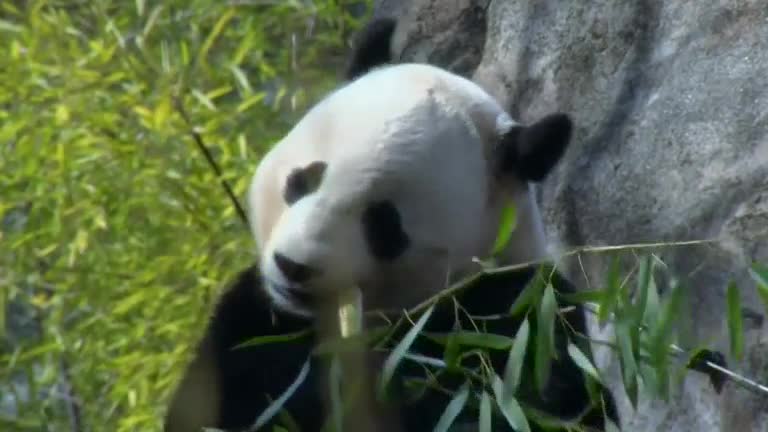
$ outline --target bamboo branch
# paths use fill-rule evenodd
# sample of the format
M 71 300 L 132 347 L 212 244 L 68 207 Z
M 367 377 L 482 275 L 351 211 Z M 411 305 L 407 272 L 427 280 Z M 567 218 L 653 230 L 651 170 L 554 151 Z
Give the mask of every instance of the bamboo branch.
M 466 288 L 482 276 L 489 275 L 502 275 L 544 264 L 553 261 L 551 258 L 545 258 L 512 265 L 490 268 L 482 268 L 477 272 L 453 284 L 446 289 L 419 304 L 408 311 L 409 314 L 415 314 L 429 307 L 445 298 L 455 296 L 457 293 Z M 559 261 L 567 257 L 583 253 L 598 253 L 624 250 L 645 249 L 664 247 L 680 247 L 715 243 L 720 240 L 716 238 L 712 239 L 696 240 L 674 242 L 640 243 L 623 245 L 603 246 L 585 246 L 573 249 L 560 255 L 556 260 Z
M 181 98 L 176 96 L 173 100 L 177 110 L 190 131 L 188 132 L 195 142 L 197 147 L 202 153 L 219 180 L 221 185 L 224 189 L 237 213 L 242 222 L 248 225 L 248 219 L 244 210 L 229 184 L 224 177 L 222 171 L 205 143 L 202 137 L 195 129 L 185 109 Z

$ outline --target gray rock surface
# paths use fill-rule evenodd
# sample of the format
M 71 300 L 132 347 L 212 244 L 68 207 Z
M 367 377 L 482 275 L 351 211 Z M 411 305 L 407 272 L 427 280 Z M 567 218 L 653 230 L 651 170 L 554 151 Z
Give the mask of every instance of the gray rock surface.
M 553 245 L 562 250 L 581 245 L 602 245 L 717 238 L 710 246 L 664 249 L 660 255 L 675 272 L 687 277 L 690 286 L 687 324 L 692 342 L 704 342 L 728 352 L 728 340 L 724 304 L 726 284 L 734 278 L 742 289 L 742 303 L 758 318 L 747 321 L 750 336 L 744 361 L 728 360 L 733 368 L 764 383 L 768 382 L 766 330 L 762 324 L 763 309 L 746 270 L 751 261 L 768 262 L 768 4 L 763 0 L 635 1 L 557 2 L 549 0 L 380 0 L 374 15 L 398 16 L 402 22 L 395 48 L 404 60 L 428 61 L 471 76 L 507 103 L 512 113 L 524 122 L 556 109 L 571 113 L 577 125 L 574 144 L 561 168 L 541 189 L 541 198 Z M 768 431 L 768 400 L 728 383 L 720 396 L 714 392 L 705 377 L 692 372 L 675 394 L 674 402 L 646 401 L 635 412 L 625 400 L 622 409 L 628 431 Z M 585 256 L 581 266 L 572 265 L 572 273 L 583 286 L 587 280 L 600 281 L 606 264 L 600 256 Z M 617 364 L 602 351 L 598 363 L 619 384 Z

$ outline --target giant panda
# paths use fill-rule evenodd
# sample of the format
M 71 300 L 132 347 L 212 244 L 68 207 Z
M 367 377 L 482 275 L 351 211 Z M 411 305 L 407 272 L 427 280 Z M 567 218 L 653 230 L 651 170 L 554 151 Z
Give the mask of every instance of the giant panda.
M 258 163 L 247 196 L 249 220 L 258 252 L 258 262 L 241 272 L 221 295 L 196 352 L 174 394 L 163 425 L 166 432 L 192 432 L 208 426 L 227 430 L 247 430 L 264 410 L 304 373 L 302 383 L 282 407 L 302 431 L 318 431 L 326 420 L 319 360 L 310 355 L 317 341 L 315 325 L 317 307 L 340 286 L 353 284 L 361 289 L 363 310 L 400 312 L 441 293 L 453 282 L 478 271 L 476 258 L 490 255 L 504 208 L 511 202 L 517 211 L 516 227 L 504 249 L 494 257 L 500 266 L 547 259 L 543 224 L 531 187 L 544 179 L 562 157 L 570 141 L 572 123 L 566 114 L 554 113 L 526 126 L 515 121 L 495 99 L 470 80 L 429 64 L 392 63 L 389 50 L 396 22 L 379 18 L 368 25 L 352 54 L 345 82 L 314 106 Z M 471 324 L 456 308 L 483 322 L 487 332 L 514 337 L 521 322 L 520 316 L 509 316 L 510 307 L 525 287 L 544 274 L 532 265 L 516 271 L 485 275 L 436 305 L 409 352 L 441 360 L 446 348 L 425 335 L 471 328 Z M 544 395 L 533 391 L 521 396 L 521 402 L 565 421 L 579 417 L 582 425 L 602 432 L 606 417 L 620 424 L 612 393 L 598 384 L 599 405 L 591 402 L 585 376 L 565 352 L 566 330 L 588 334 L 583 310 L 577 306 L 564 311 L 568 324 L 556 326 L 557 354 Z M 403 359 L 391 384 L 401 399 L 384 403 L 375 412 L 380 431 L 431 431 L 452 396 L 431 388 L 409 397 L 405 380 L 425 378 L 425 365 Z M 278 342 L 235 349 L 237 345 L 253 337 L 288 334 Z M 502 377 L 509 350 L 490 351 L 491 367 Z M 559 292 L 572 292 L 575 288 L 556 270 L 548 279 Z M 455 389 L 463 381 L 448 371 L 441 374 L 440 386 Z M 500 415 L 494 413 L 494 430 L 512 430 Z M 391 334 L 394 343 L 410 328 L 407 324 Z M 286 421 L 284 416 L 275 415 L 263 430 Z M 478 418 L 469 406 L 461 422 Z

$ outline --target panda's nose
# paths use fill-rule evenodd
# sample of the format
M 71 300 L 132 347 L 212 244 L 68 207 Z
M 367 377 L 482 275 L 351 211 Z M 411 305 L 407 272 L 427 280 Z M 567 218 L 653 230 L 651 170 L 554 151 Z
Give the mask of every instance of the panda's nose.
M 307 265 L 299 263 L 278 252 L 275 252 L 273 258 L 277 266 L 286 278 L 290 281 L 296 283 L 300 283 L 305 282 L 317 273 L 317 271 L 311 267 Z

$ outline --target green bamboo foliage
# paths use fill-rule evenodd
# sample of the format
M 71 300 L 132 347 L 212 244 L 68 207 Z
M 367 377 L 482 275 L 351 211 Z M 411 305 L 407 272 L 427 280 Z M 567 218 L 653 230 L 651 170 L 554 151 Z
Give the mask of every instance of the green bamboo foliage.
M 35 0 L 0 2 L 0 238 L 0 420 L 0 430 L 72 430 L 159 431 L 164 407 L 223 282 L 252 260 L 250 237 L 220 185 L 220 180 L 194 145 L 192 129 L 203 138 L 238 197 L 242 197 L 257 161 L 318 96 L 336 84 L 351 34 L 360 24 L 350 11 L 367 7 L 358 1 L 268 2 L 225 2 L 212 0 L 111 2 L 103 0 L 76 2 Z M 192 122 L 187 125 L 177 109 L 182 106 Z M 70 389 L 72 399 L 58 396 L 61 388 Z

